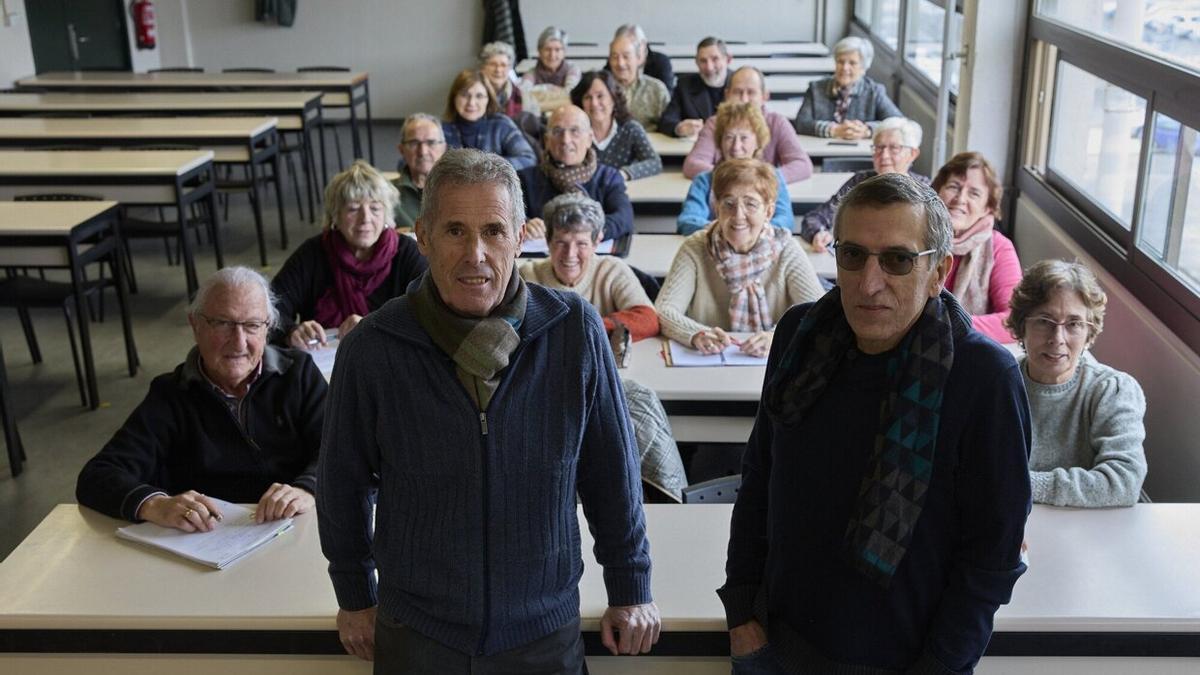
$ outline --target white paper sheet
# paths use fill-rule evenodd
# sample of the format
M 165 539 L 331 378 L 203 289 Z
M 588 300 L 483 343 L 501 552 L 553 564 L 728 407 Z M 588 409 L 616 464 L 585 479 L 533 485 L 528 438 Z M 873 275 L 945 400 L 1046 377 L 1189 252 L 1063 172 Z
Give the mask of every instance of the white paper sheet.
M 669 341 L 670 357 L 670 365 L 674 367 L 710 367 L 733 366 L 765 366 L 767 361 L 766 357 L 755 357 L 744 354 L 737 345 L 731 345 L 722 352 L 707 355 L 674 341 Z
M 121 538 L 163 549 L 195 562 L 219 569 L 224 569 L 250 552 L 267 543 L 292 526 L 292 518 L 259 524 L 254 523 L 254 509 L 213 499 L 223 518 L 211 532 L 187 532 L 146 522 L 118 529 L 116 535 Z
M 548 242 L 543 238 L 535 238 L 533 239 L 528 239 L 522 242 L 522 254 L 536 254 L 549 255 Z M 610 240 L 601 241 L 596 248 L 596 253 L 601 254 L 611 254 L 614 246 L 614 240 Z

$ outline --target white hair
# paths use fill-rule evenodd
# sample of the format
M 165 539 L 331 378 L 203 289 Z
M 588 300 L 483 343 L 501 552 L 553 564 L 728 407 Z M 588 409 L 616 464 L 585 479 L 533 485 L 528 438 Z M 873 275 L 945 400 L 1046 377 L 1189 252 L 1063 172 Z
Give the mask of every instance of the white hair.
M 500 55 L 507 57 L 511 68 L 516 60 L 514 48 L 506 42 L 500 41 L 496 41 L 485 44 L 482 48 L 479 55 L 479 61 L 481 65 L 493 57 Z
M 256 288 L 260 290 L 268 308 L 268 327 L 272 328 L 278 325 L 279 315 L 276 305 L 276 298 L 266 278 L 258 272 L 250 268 L 242 266 L 234 266 L 221 269 L 202 281 L 193 299 L 187 308 L 188 317 L 195 317 L 202 313 L 211 292 L 217 288 Z
M 496 185 L 504 189 L 509 199 L 509 215 L 511 230 L 515 234 L 526 221 L 522 188 L 516 172 L 511 163 L 498 155 L 469 148 L 449 149 L 434 166 L 427 179 L 422 195 L 421 219 L 431 228 L 441 216 L 440 211 L 441 190 L 444 185 L 468 186 L 487 185 Z
M 417 112 L 406 117 L 401 129 L 400 139 L 402 143 L 406 137 L 408 130 L 419 122 L 427 122 L 433 125 L 437 130 L 442 141 L 445 140 L 444 132 L 441 120 L 430 114 L 421 112 Z
M 864 70 L 869 69 L 872 63 L 874 55 L 874 48 L 872 44 L 869 40 L 854 36 L 849 36 L 837 42 L 834 47 L 834 54 L 835 58 L 839 55 L 847 52 L 854 51 L 858 52 L 861 58 Z
M 614 33 L 613 40 L 623 37 L 627 37 L 635 41 L 636 47 L 640 50 L 648 47 L 648 39 L 641 25 L 631 23 L 621 25 Z
M 563 45 L 564 51 L 568 46 L 568 35 L 566 31 L 553 26 L 548 26 L 539 36 L 537 42 L 537 49 L 541 50 L 547 42 L 554 41 L 558 41 Z
M 923 136 L 922 127 L 915 121 L 901 116 L 893 116 L 880 121 L 876 126 L 873 136 L 873 140 L 878 139 L 882 133 L 894 131 L 899 133 L 905 146 L 913 148 L 920 148 Z

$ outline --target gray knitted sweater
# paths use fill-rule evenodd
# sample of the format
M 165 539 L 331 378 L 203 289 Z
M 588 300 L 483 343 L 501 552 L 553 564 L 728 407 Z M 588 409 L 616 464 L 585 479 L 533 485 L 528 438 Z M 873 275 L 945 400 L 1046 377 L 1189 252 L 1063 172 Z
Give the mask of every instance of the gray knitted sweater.
M 1145 400 L 1141 387 L 1133 377 L 1096 361 L 1089 351 L 1080 355 L 1074 378 L 1061 385 L 1040 384 L 1029 378 L 1027 358 L 1021 358 L 1021 369 L 1027 390 L 1032 417 L 1033 443 L 1029 462 L 1034 502 L 1062 506 L 1085 507 L 1129 506 L 1137 502 L 1148 466 L 1143 452 Z

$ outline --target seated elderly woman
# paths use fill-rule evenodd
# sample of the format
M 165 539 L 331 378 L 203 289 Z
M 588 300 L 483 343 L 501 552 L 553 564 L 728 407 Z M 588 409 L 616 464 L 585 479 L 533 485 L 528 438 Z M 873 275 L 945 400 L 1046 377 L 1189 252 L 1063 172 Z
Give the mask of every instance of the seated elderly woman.
M 659 334 L 659 322 L 651 302 L 632 270 L 624 261 L 610 255 L 596 256 L 595 249 L 605 222 L 604 207 L 584 194 L 573 192 L 560 195 L 547 202 L 543 212 L 550 257 L 520 267 L 524 280 L 556 289 L 576 292 L 597 308 L 610 335 L 620 324 L 635 341 Z M 680 456 L 664 410 L 654 391 L 631 380 L 622 380 L 639 451 L 643 482 L 675 501 L 681 501 L 681 492 L 687 481 Z
M 1098 362 L 1088 350 L 1103 328 L 1106 298 L 1093 274 L 1082 264 L 1047 259 L 1030 267 L 1012 295 L 1008 327 L 1026 350 L 1020 363 L 1028 396 L 1032 423 L 1032 447 L 1029 462 L 1034 502 L 1061 506 L 1082 507 L 1130 506 L 1137 502 L 1148 467 L 1143 449 L 1145 398 L 1138 383 L 1132 376 Z
M 655 304 L 665 336 L 706 353 L 718 353 L 735 342 L 730 332 L 751 334 L 740 342 L 740 350 L 752 356 L 765 356 L 769 350 L 776 322 L 790 306 L 816 300 L 825 292 L 808 259 L 789 231 L 767 225 L 773 214 L 778 181 L 775 170 L 761 161 L 750 159 L 724 160 L 713 173 L 713 188 L 718 214 L 715 222 L 685 239 L 675 257 Z
M 586 72 L 580 82 L 571 92 L 571 102 L 584 110 L 591 122 L 593 141 L 598 161 L 618 169 L 626 181 L 655 175 L 662 172 L 662 162 L 640 123 L 632 119 L 627 109 L 623 92 L 610 72 L 601 70 Z
M 866 76 L 874 55 L 874 50 L 870 41 L 859 37 L 846 37 L 834 45 L 835 71 L 833 76 L 816 80 L 810 84 L 794 123 L 795 129 L 799 134 L 846 139 L 869 139 L 877 122 L 890 117 L 902 116 L 901 112 L 888 96 L 884 85 Z
M 882 121 L 876 126 L 873 137 L 873 169 L 857 171 L 830 199 L 804 216 L 800 232 L 801 236 L 812 244 L 815 251 L 822 253 L 833 240 L 832 229 L 837 207 L 853 187 L 867 179 L 883 173 L 905 173 L 926 185 L 930 184 L 930 179 L 911 170 L 911 166 L 920 153 L 922 130 L 917 122 L 901 117 L 891 117 Z
M 496 99 L 484 76 L 478 71 L 468 69 L 459 73 L 452 84 L 447 101 L 443 129 L 448 148 L 468 147 L 500 155 L 506 159 L 518 170 L 535 165 L 537 161 L 535 152 L 522 132 L 513 120 L 500 113 Z
M 537 43 L 538 58 L 535 67 L 523 75 L 522 79 L 529 85 L 552 85 L 569 91 L 580 81 L 581 71 L 579 67 L 566 59 L 566 51 L 568 44 L 568 36 L 566 31 L 550 25 L 539 35 Z
M 1012 242 L 993 227 L 1000 216 L 1000 202 L 1002 187 L 992 167 L 979 152 L 964 152 L 954 156 L 938 172 L 931 185 L 945 204 L 950 214 L 954 235 L 952 246 L 953 263 L 944 284 L 956 297 L 965 310 L 972 314 L 974 328 L 998 342 L 1013 342 L 1012 337 L 1004 325 L 1013 289 L 1021 279 L 1021 266 Z
M 147 394 L 100 452 L 86 463 L 77 478 L 77 502 L 113 517 L 148 522 L 189 532 L 213 530 L 222 518 L 220 507 L 212 498 L 238 503 L 257 503 L 256 517 L 259 522 L 286 518 L 315 508 L 316 472 L 327 386 L 324 378 L 306 353 L 267 345 L 267 333 L 277 317 L 267 280 L 249 267 L 226 267 L 202 282 L 187 312 L 195 343 L 175 371 L 154 377 Z
M 479 68 L 495 96 L 499 110 L 515 121 L 524 112 L 538 114 L 537 102 L 531 98 L 527 102 L 523 97 L 521 88 L 517 86 L 513 68 L 515 60 L 515 53 L 512 46 L 505 42 L 497 41 L 484 44 L 479 55 Z
M 334 176 L 326 190 L 324 202 L 323 232 L 303 242 L 288 259 L 271 282 L 281 320 L 274 341 L 302 349 L 326 343 L 326 328 L 338 328 L 341 336 L 354 328 L 363 316 L 381 306 L 390 299 L 404 294 L 409 283 L 422 275 L 428 266 L 415 241 L 396 232 L 392 216 L 399 192 L 379 171 L 359 159 L 349 169 Z
M 719 141 L 721 161 L 732 159 L 760 159 L 762 150 L 770 140 L 770 131 L 762 112 L 761 106 L 751 103 L 724 102 L 717 107 L 714 137 Z M 697 175 L 693 180 L 677 220 L 677 233 L 682 234 L 691 234 L 705 227 L 717 217 L 712 188 L 713 171 L 706 171 Z M 771 220 L 773 226 L 792 232 L 794 227 L 794 219 L 791 200 L 786 181 L 781 170 L 776 167 L 777 189 L 774 210 Z

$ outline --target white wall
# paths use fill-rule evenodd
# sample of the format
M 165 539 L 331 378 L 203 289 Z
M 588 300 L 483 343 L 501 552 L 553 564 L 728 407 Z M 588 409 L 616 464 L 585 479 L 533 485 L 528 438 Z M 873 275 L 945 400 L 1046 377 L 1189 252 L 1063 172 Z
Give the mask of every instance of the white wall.
M 3 8 L 9 15 L 9 25 L 5 25 L 4 17 L 0 15 L 0 88 L 10 88 L 15 80 L 34 74 L 35 70 L 24 0 L 0 0 Z
M 1046 258 L 1079 259 L 1096 273 L 1108 296 L 1104 330 L 1092 350 L 1097 359 L 1134 376 L 1142 386 L 1147 399 L 1145 451 L 1150 466 L 1145 488 L 1153 500 L 1171 502 L 1200 502 L 1200 486 L 1194 478 L 1200 474 L 1200 418 L 1197 414 L 1197 403 L 1200 399 L 1200 358 L 1178 339 L 1144 306 L 1102 269 L 1043 212 L 1026 197 L 1017 201 L 1015 217 L 1016 245 L 1024 266 Z

